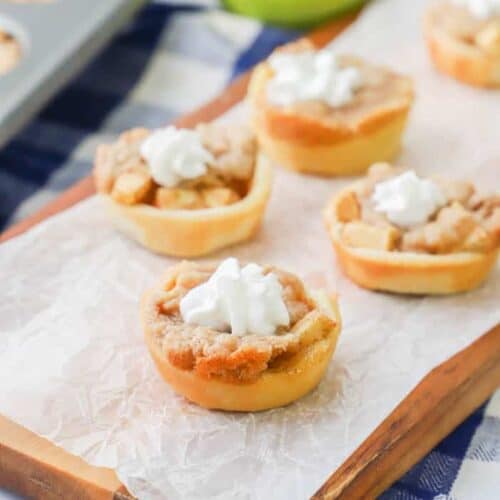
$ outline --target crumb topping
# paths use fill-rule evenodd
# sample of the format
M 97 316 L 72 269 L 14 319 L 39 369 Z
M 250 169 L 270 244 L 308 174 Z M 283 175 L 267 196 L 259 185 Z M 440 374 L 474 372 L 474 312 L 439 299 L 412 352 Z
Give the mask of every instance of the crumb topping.
M 362 84 L 356 91 L 349 103 L 339 107 L 331 107 L 326 102 L 319 100 L 312 100 L 294 103 L 290 108 L 296 113 L 308 118 L 320 119 L 330 126 L 354 129 L 368 117 L 377 116 L 405 109 L 410 105 L 413 99 L 413 86 L 409 78 L 399 75 L 384 67 L 372 65 L 355 56 L 341 55 L 339 59 L 340 66 L 344 68 L 351 66 L 357 68 L 360 72 Z M 310 42 L 302 40 L 298 42 L 289 44 L 277 50 L 294 52 L 310 49 L 314 46 Z
M 235 382 L 249 382 L 254 380 L 264 371 L 328 334 L 333 321 L 317 310 L 313 301 L 309 298 L 301 281 L 293 275 L 270 266 L 264 267 L 264 273 L 272 272 L 276 274 L 283 288 L 283 298 L 290 316 L 290 327 L 279 327 L 277 335 L 269 336 L 247 335 L 240 337 L 203 327 L 195 326 L 184 323 L 179 311 L 179 305 L 182 298 L 190 289 L 208 280 L 216 266 L 201 264 L 184 261 L 168 270 L 161 283 L 161 287 L 154 291 L 148 303 L 147 313 L 156 342 L 171 364 L 181 369 L 192 370 L 206 378 L 215 378 Z M 308 328 L 320 313 L 322 318 L 321 327 Z
M 98 146 L 94 169 L 94 175 L 98 192 L 109 194 L 116 202 L 127 205 L 149 204 L 161 209 L 194 209 L 211 208 L 229 205 L 238 201 L 246 195 L 249 189 L 255 165 L 257 146 L 253 135 L 248 129 L 210 123 L 199 125 L 196 130 L 200 133 L 203 144 L 212 154 L 215 159 L 214 164 L 208 165 L 208 170 L 206 174 L 195 179 L 187 180 L 172 188 L 161 186 L 154 182 L 148 167 L 140 152 L 141 143 L 151 134 L 149 130 L 142 128 L 132 129 L 121 134 L 115 143 Z

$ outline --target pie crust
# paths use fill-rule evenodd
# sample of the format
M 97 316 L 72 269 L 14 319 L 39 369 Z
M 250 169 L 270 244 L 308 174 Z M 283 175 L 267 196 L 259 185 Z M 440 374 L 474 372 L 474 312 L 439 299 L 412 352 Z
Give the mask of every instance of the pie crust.
M 237 202 L 226 206 L 212 208 L 185 210 L 171 209 L 173 210 L 159 209 L 147 204 L 127 205 L 116 202 L 111 196 L 103 194 L 99 195 L 102 199 L 113 224 L 122 232 L 154 252 L 180 257 L 198 257 L 251 238 L 258 230 L 270 195 L 272 180 L 272 168 L 269 161 L 262 155 L 258 155 L 250 188 L 246 196 Z
M 496 264 L 498 248 L 487 252 L 461 252 L 438 255 L 408 252 L 397 252 L 378 249 L 358 248 L 347 245 L 341 238 L 341 231 L 344 224 L 337 219 L 337 206 L 348 192 L 352 191 L 352 187 L 348 187 L 335 195 L 329 202 L 324 211 L 324 220 L 341 268 L 346 275 L 357 284 L 365 288 L 407 294 L 450 294 L 468 291 L 477 287 L 483 282 Z
M 353 103 L 337 109 L 328 108 L 324 103 L 307 103 L 285 107 L 275 106 L 268 102 L 266 94 L 267 85 L 273 75 L 271 67 L 264 61 L 253 70 L 248 92 L 248 98 L 251 106 L 253 127 L 263 150 L 276 162 L 290 169 L 306 173 L 325 175 L 349 175 L 363 173 L 373 162 L 391 159 L 399 152 L 401 137 L 413 99 L 413 87 L 410 79 L 396 74 L 384 68 L 373 66 L 351 56 L 343 56 L 347 60 L 373 76 L 385 79 L 385 84 L 377 87 L 378 92 L 386 92 L 380 96 L 380 102 L 376 102 L 367 94 L 359 99 L 363 104 L 356 103 L 356 97 Z M 311 43 L 302 41 L 284 47 L 280 50 L 294 51 L 312 48 Z M 322 106 L 322 111 L 316 114 L 313 107 Z M 363 103 L 365 97 L 369 105 Z
M 114 144 L 100 146 L 97 151 L 93 174 L 97 189 L 112 222 L 118 229 L 150 250 L 164 254 L 181 257 L 199 257 L 219 249 L 251 238 L 259 228 L 271 190 L 272 178 L 272 168 L 270 162 L 253 147 L 251 152 L 228 149 L 223 135 L 217 135 L 217 126 L 200 125 L 210 136 L 210 143 L 219 155 L 217 159 L 217 174 L 210 173 L 200 179 L 200 185 L 183 184 L 173 188 L 165 188 L 154 183 L 147 165 L 139 151 L 141 141 L 150 134 L 147 129 L 133 129 L 122 134 Z M 234 187 L 235 183 L 244 184 L 244 192 L 237 194 L 230 186 Z M 233 142 L 241 139 L 237 132 L 228 131 Z
M 467 40 L 452 32 L 443 25 L 443 18 L 449 14 L 450 18 L 460 8 L 452 5 L 448 2 L 438 2 L 429 8 L 426 14 L 424 25 L 425 37 L 431 58 L 438 69 L 460 81 L 474 86 L 495 88 L 500 86 L 500 53 L 489 53 L 482 48 L 473 40 Z M 500 18 L 496 18 L 498 25 L 500 30 Z M 448 22 L 453 21 L 448 18 Z
M 258 411 L 286 405 L 305 395 L 317 386 L 324 374 L 335 349 L 341 326 L 336 298 L 328 295 L 323 291 L 307 291 L 295 276 L 270 267 L 264 268 L 276 273 L 284 289 L 283 296 L 291 317 L 291 326 L 277 335 L 269 336 L 248 335 L 241 337 L 183 323 L 178 310 L 180 299 L 190 289 L 208 279 L 217 266 L 183 262 L 170 268 L 161 282 L 143 295 L 141 306 L 141 318 L 147 345 L 158 370 L 166 382 L 178 393 L 202 407 L 232 411 Z

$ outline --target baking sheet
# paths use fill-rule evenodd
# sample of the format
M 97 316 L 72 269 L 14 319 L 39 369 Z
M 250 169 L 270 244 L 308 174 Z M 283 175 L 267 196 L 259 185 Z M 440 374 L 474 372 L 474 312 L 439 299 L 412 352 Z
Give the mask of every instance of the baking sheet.
M 468 345 L 500 321 L 500 269 L 476 292 L 444 298 L 401 297 L 364 291 L 351 283 L 339 273 L 319 212 L 332 192 L 349 182 L 303 176 L 277 169 L 273 193 L 262 230 L 254 241 L 216 254 L 217 259 L 233 255 L 247 261 L 270 262 L 297 273 L 311 286 L 339 292 L 344 325 L 337 352 L 325 378 L 317 390 L 291 406 L 257 414 L 237 414 L 205 411 L 174 395 L 158 376 L 146 351 L 139 324 L 138 297 L 173 260 L 153 255 L 117 234 L 105 219 L 95 196 L 0 247 L 0 266 L 3 284 L 0 297 L 0 412 L 93 464 L 112 467 L 132 493 L 143 499 L 270 498 L 301 499 L 311 495 L 431 369 Z M 354 27 L 334 43 L 340 50 L 359 53 L 413 75 L 417 81 L 418 99 L 411 119 L 401 163 L 416 167 L 422 174 L 438 171 L 454 176 L 472 177 L 488 187 L 498 187 L 497 175 L 500 156 L 498 137 L 499 94 L 467 88 L 433 72 L 421 42 L 420 23 L 422 4 L 408 0 L 380 0 L 369 7 Z M 238 106 L 224 119 L 245 120 L 245 106 Z
M 51 2 L 16 3 L 0 2 L 0 29 L 5 29 L 19 40 L 22 46 L 23 54 L 19 63 L 12 71 L 0 77 L 0 147 L 22 127 L 32 115 L 96 54 L 147 0 L 55 0 Z

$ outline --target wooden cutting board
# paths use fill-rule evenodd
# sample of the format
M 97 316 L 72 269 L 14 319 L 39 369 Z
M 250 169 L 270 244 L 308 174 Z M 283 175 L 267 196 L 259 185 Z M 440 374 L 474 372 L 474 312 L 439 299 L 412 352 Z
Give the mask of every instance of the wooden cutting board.
M 430 372 L 365 441 L 341 467 L 332 474 L 314 495 L 313 499 L 346 499 L 373 498 L 382 492 L 417 462 L 491 395 L 500 385 L 500 324 L 470 346 Z M 27 496 L 40 499 L 131 500 L 131 496 L 112 470 L 94 467 L 15 423 L 0 415 L 0 485 Z M 0 242 L 13 238 L 45 219 L 73 205 L 94 193 L 92 179 L 85 178 L 39 212 L 9 229 L 0 236 Z M 190 127 L 200 122 L 214 119 L 239 102 L 245 95 L 249 77 L 248 73 L 230 85 L 222 95 L 193 113 L 177 120 L 176 125 Z M 318 46 L 324 45 L 349 25 L 356 17 L 352 17 L 330 24 L 308 36 Z

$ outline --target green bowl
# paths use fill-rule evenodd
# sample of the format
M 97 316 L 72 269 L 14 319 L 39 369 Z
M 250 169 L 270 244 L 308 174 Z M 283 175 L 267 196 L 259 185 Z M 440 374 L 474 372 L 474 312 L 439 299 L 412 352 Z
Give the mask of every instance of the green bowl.
M 297 28 L 303 28 L 312 26 L 360 7 L 367 0 L 223 0 L 223 2 L 229 10 L 273 24 L 283 26 Z

